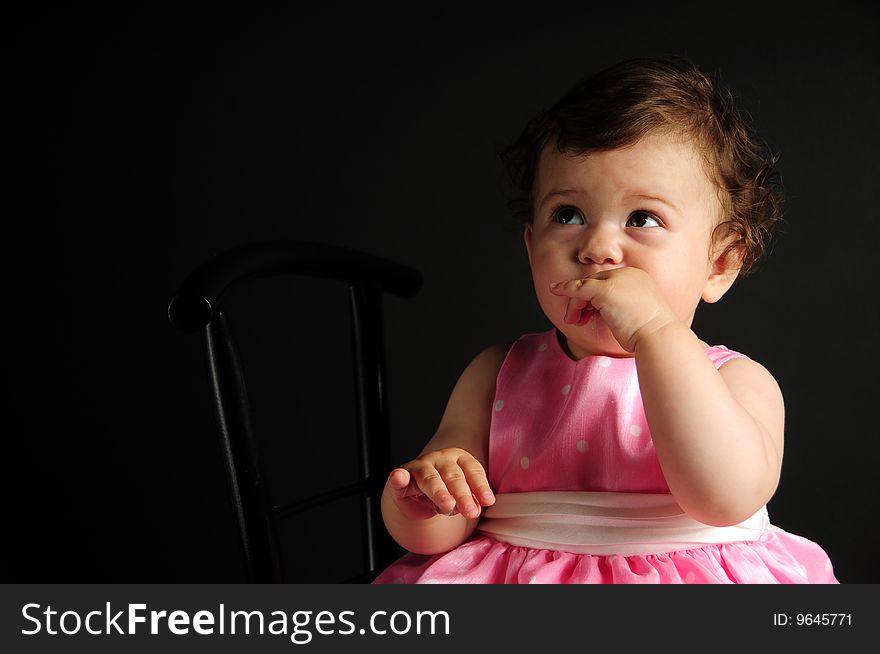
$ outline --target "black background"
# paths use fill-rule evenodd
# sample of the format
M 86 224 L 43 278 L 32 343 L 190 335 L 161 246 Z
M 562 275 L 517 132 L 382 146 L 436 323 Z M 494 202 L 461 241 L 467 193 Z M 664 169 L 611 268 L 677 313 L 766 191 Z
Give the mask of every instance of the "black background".
M 787 191 L 786 226 L 768 260 L 718 304 L 699 311 L 694 327 L 704 340 L 748 353 L 773 371 L 787 399 L 786 453 L 781 484 L 769 507 L 774 524 L 822 544 L 842 582 L 877 582 L 877 428 L 872 416 L 877 394 L 877 201 L 878 11 L 868 3 L 837 2 L 820 10 L 766 3 L 627 3 L 615 8 L 541 2 L 526 8 L 438 4 L 389 11 L 331 3 L 266 10 L 217 5 L 211 8 L 46 9 L 8 17 L 13 40 L 4 78 L 8 172 L 3 244 L 7 451 L 4 582 L 234 582 L 244 579 L 198 336 L 176 332 L 166 319 L 167 304 L 190 269 L 211 255 L 245 242 L 278 238 L 319 241 L 357 248 L 413 266 L 424 274 L 425 287 L 414 300 L 385 299 L 390 413 L 394 461 L 411 459 L 435 430 L 459 372 L 486 345 L 550 328 L 535 299 L 520 229 L 507 218 L 498 151 L 532 117 L 581 77 L 627 56 L 681 54 L 709 71 L 720 71 L 777 151 Z M 346 288 L 341 283 L 266 279 L 230 292 L 226 303 L 245 358 L 258 435 L 270 450 L 273 489 L 281 502 L 352 480 L 356 474 Z M 287 564 L 297 581 L 339 581 L 357 570 L 357 514 L 345 503 L 284 526 Z

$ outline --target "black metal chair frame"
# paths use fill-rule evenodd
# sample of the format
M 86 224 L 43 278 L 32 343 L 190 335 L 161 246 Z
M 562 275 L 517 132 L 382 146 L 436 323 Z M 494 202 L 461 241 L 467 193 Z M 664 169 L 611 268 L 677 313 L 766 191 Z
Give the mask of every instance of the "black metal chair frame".
M 385 476 L 390 469 L 390 437 L 388 427 L 382 308 L 383 291 L 405 298 L 416 296 L 423 282 L 419 271 L 366 253 L 332 245 L 301 241 L 278 240 L 244 244 L 214 256 L 193 270 L 169 304 L 168 317 L 172 324 L 184 332 L 202 332 L 215 413 L 244 556 L 247 582 L 285 582 L 276 521 L 351 495 L 360 495 L 365 539 L 364 574 L 348 581 L 359 583 L 371 581 L 399 553 L 381 521 L 380 502 Z M 275 506 L 271 500 L 251 422 L 246 386 L 241 361 L 220 302 L 226 289 L 247 279 L 282 275 L 296 275 L 340 280 L 349 283 L 360 476 L 360 481 L 284 506 Z

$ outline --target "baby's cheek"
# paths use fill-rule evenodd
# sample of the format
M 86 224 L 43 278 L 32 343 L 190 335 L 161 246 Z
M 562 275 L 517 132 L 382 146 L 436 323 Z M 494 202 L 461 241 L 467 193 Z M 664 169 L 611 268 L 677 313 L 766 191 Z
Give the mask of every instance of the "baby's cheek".
M 547 290 L 539 295 L 539 299 L 542 309 L 547 317 L 552 321 L 558 320 L 559 324 L 563 323 L 570 297 L 554 295 Z
M 696 304 L 699 300 L 700 293 L 700 289 L 696 288 L 691 280 L 673 279 L 667 279 L 662 276 L 654 280 L 661 295 L 666 302 L 674 311 L 679 319 L 683 320 L 692 314 Z

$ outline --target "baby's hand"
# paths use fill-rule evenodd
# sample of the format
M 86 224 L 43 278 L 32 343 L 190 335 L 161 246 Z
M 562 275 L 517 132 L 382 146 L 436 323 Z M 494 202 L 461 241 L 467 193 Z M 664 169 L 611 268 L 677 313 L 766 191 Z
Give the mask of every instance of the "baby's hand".
M 623 267 L 599 272 L 582 279 L 563 281 L 549 287 L 552 293 L 569 297 L 564 318 L 566 324 L 585 325 L 597 311 L 622 348 L 633 353 L 639 338 L 678 320 L 672 309 L 651 277 L 643 270 L 632 267 Z
M 386 484 L 395 503 L 404 515 L 411 519 L 420 520 L 433 517 L 438 514 L 453 515 L 460 513 L 469 519 L 480 516 L 480 506 L 491 506 L 495 501 L 482 465 L 468 452 L 459 448 L 447 448 L 427 453 L 393 470 L 390 474 Z

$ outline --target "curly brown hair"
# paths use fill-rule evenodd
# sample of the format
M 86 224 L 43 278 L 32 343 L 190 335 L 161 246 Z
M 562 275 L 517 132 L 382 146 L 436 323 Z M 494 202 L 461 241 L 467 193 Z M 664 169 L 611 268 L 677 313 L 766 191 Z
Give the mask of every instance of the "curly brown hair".
M 650 133 L 679 134 L 693 138 L 705 160 L 707 173 L 717 187 L 723 215 L 713 234 L 716 243 L 730 239 L 725 251 L 738 250 L 741 257 L 741 275 L 750 272 L 768 249 L 773 230 L 782 219 L 782 182 L 775 165 L 778 158 L 756 133 L 747 114 L 739 108 L 732 92 L 717 76 L 709 76 L 683 57 L 668 57 L 628 59 L 613 65 L 577 83 L 553 106 L 528 124 L 516 140 L 500 153 L 502 160 L 515 189 L 515 197 L 507 203 L 515 219 L 529 223 L 533 221 L 533 191 L 540 154 L 553 141 L 560 153 L 581 155 L 629 146 Z

